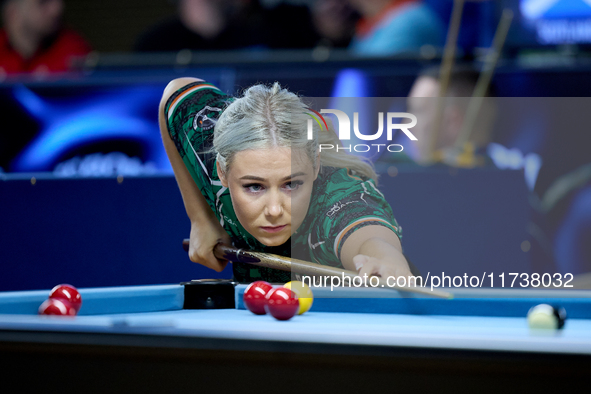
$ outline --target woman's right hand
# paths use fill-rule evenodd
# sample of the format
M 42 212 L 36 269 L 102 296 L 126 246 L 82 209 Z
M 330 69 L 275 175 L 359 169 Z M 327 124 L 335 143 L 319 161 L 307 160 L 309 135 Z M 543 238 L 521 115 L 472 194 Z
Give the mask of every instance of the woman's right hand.
M 232 246 L 231 238 L 217 221 L 209 223 L 198 223 L 194 222 L 191 224 L 190 243 L 188 255 L 191 261 L 201 264 L 220 273 L 228 264 L 228 260 L 218 259 L 213 252 L 215 246 L 219 243 L 229 246 Z

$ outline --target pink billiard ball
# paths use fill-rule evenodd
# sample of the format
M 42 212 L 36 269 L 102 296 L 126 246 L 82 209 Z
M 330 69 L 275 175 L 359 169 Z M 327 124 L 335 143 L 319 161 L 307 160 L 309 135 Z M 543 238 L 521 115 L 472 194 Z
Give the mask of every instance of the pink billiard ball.
M 299 301 L 296 294 L 289 289 L 281 287 L 272 290 L 266 295 L 267 302 L 265 308 L 272 316 L 278 320 L 289 320 L 298 312 L 299 306 Z
M 63 299 L 59 299 L 53 298 L 44 301 L 39 308 L 38 313 L 41 315 L 48 315 L 71 316 L 76 316 L 77 312 L 73 305 L 72 305 L 67 301 Z
M 49 295 L 49 299 L 60 299 L 68 301 L 76 310 L 77 313 L 80 310 L 82 302 L 81 296 L 77 289 L 73 286 L 68 284 L 61 284 L 56 286 L 51 290 Z
M 266 297 L 267 293 L 273 289 L 273 287 L 270 283 L 263 281 L 257 281 L 250 284 L 246 289 L 244 293 L 243 298 L 244 303 L 248 310 L 255 314 L 259 315 L 263 315 L 267 312 L 265 312 Z

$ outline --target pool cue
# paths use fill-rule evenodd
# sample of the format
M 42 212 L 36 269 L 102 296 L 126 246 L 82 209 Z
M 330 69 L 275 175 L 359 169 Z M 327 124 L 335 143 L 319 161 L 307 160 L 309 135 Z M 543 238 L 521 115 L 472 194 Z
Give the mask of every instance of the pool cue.
M 318 275 L 346 277 L 354 278 L 359 276 L 356 272 L 318 264 L 314 263 L 282 256 L 266 253 L 243 250 L 231 247 L 221 244 L 217 244 L 214 249 L 214 254 L 217 258 L 280 270 L 294 272 L 305 275 Z M 381 287 L 431 296 L 441 298 L 452 299 L 453 295 L 447 292 L 419 287 L 388 286 L 386 280 L 378 277 L 379 282 L 377 288 Z M 190 243 L 189 239 L 183 239 L 183 249 L 188 252 Z
M 435 119 L 432 138 L 431 137 L 429 151 L 430 157 L 430 162 L 437 161 L 435 156 L 438 137 L 443 117 L 443 111 L 444 107 L 443 102 L 448 88 L 455 59 L 459 31 L 461 23 L 465 0 L 454 0 L 450 24 L 444 48 L 442 61 L 439 78 L 439 97 L 437 100 Z
M 487 56 L 487 60 L 483 66 L 483 70 L 479 77 L 472 96 L 468 105 L 465 118 L 459 135 L 455 144 L 456 148 L 462 149 L 469 139 L 472 133 L 486 93 L 488 89 L 509 30 L 513 17 L 513 12 L 509 9 L 504 9 L 493 39 L 492 52 Z

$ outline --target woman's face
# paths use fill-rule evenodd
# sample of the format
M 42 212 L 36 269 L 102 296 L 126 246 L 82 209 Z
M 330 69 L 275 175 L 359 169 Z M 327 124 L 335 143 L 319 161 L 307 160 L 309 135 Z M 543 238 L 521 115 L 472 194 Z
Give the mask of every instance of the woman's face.
M 318 174 L 311 162 L 303 150 L 286 148 L 270 148 L 258 150 L 245 150 L 236 154 L 227 173 L 223 174 L 218 170 L 222 185 L 229 188 L 234 208 L 238 219 L 244 228 L 260 242 L 267 246 L 276 246 L 284 244 L 301 225 L 307 213 L 310 202 L 313 184 Z

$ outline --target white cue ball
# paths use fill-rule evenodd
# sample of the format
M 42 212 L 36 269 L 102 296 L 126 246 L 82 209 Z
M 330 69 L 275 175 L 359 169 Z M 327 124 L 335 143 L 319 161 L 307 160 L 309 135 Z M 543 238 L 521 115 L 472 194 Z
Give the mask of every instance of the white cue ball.
M 563 327 L 566 316 L 566 314 L 563 308 L 557 309 L 550 305 L 546 304 L 541 304 L 531 308 L 527 314 L 528 325 L 530 329 L 551 329 L 555 330 Z

